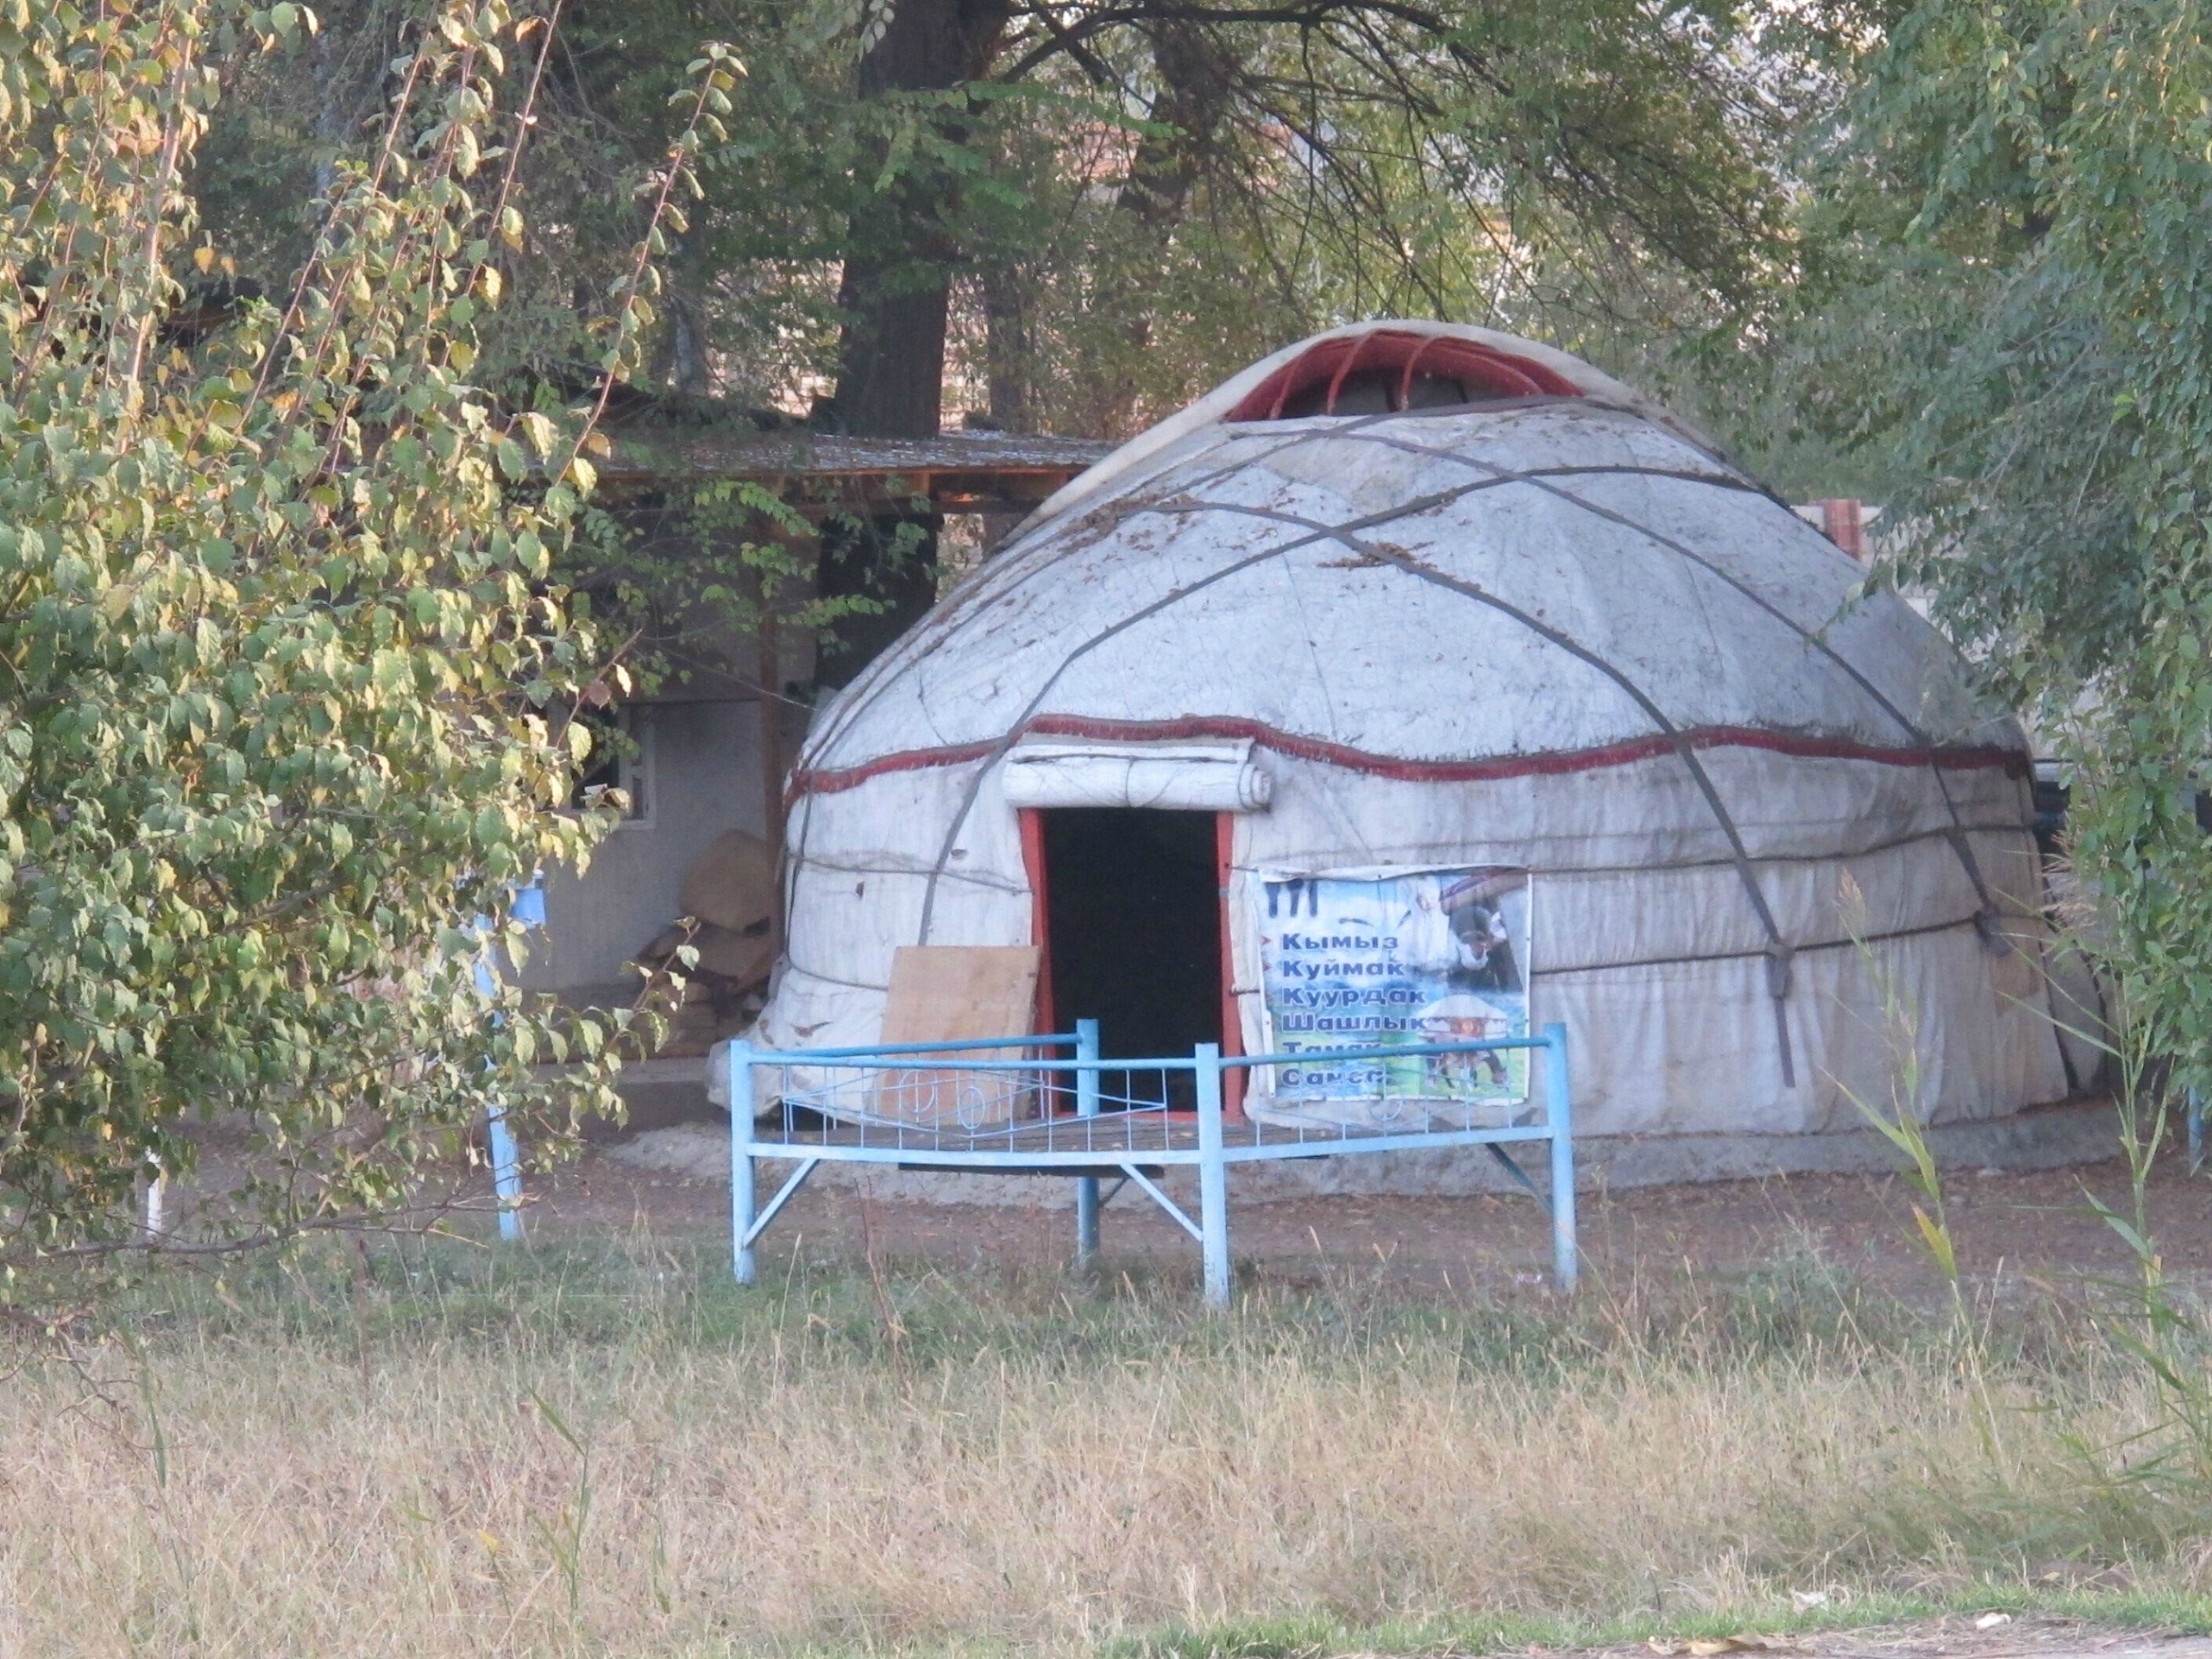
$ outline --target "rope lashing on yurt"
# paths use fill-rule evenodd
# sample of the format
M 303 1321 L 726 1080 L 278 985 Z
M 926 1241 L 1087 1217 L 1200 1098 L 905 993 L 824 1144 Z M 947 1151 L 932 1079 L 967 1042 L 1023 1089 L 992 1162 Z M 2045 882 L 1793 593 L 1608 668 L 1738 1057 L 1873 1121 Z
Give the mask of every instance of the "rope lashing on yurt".
M 1767 984 L 1773 1002 L 1784 1086 L 1796 1087 L 1794 1057 L 1786 1019 L 1792 949 L 1778 926 L 1756 877 L 1747 848 L 1705 769 L 1678 726 L 1624 673 L 1565 635 L 1474 585 L 1437 572 L 1406 555 L 1361 540 L 1357 533 L 1449 505 L 1480 491 L 1524 481 L 1519 474 L 1473 480 L 1467 485 L 1418 497 L 1340 526 L 1323 526 L 1291 515 L 1229 503 L 1180 501 L 1147 504 L 1133 511 L 1176 514 L 1211 511 L 1267 520 L 1304 529 L 1309 533 L 1244 556 L 1151 603 L 1078 645 L 1059 664 L 968 781 L 925 888 L 916 943 L 928 942 L 939 883 L 990 769 L 1002 760 L 1060 678 L 1077 660 L 1130 628 L 1238 572 L 1328 539 L 1496 609 L 1602 673 L 1615 684 L 1672 743 L 1729 842 L 1735 867 L 1767 940 Z
M 1581 963 L 1547 963 L 1532 967 L 1531 976 L 1552 979 L 1595 973 L 1610 973 L 1764 958 L 1767 952 L 1761 951 L 1726 950 Z M 1979 927 L 1979 912 L 1938 922 L 1796 944 L 1794 952 L 1800 957 L 1831 950 L 1857 949 Z M 921 866 L 863 865 L 812 860 L 813 867 L 859 876 L 925 874 Z M 884 992 L 888 983 L 848 979 L 799 961 L 794 952 L 792 964 L 811 978 L 854 990 Z M 1626 865 L 1547 866 L 1531 874 L 1578 875 L 1633 873 L 1649 866 Z M 1855 849 L 1861 855 L 1888 852 L 1952 833 L 1946 830 L 1921 831 L 1890 838 Z M 1760 866 L 1832 863 L 1832 854 L 1759 854 L 1753 861 Z M 1027 889 L 964 872 L 945 872 L 963 883 L 1008 893 L 1025 893 Z M 1734 865 L 1731 860 L 1680 862 L 1667 866 L 1674 872 Z M 2016 823 L 1970 825 L 1971 833 L 2000 834 L 2017 830 Z
M 1426 782 L 1484 782 L 1516 775 L 1577 773 L 1611 768 L 1673 752 L 1673 743 L 1659 733 L 1574 749 L 1427 760 L 1387 755 L 1241 716 L 1187 715 L 1159 720 L 1041 713 L 1023 720 L 1018 738 L 1133 744 L 1206 743 L 1218 738 L 1384 779 Z M 792 799 L 838 794 L 883 775 L 988 762 L 1004 733 L 989 738 L 892 750 L 849 767 L 801 768 L 792 775 Z M 1796 738 L 1752 726 L 1699 725 L 1682 727 L 1684 739 L 1696 748 L 1759 748 L 1807 759 L 1859 761 L 1921 769 L 1930 763 L 1926 749 L 1878 746 L 1845 739 Z M 2017 757 L 2003 750 L 1953 748 L 1939 750 L 1953 766 L 2025 772 Z M 1784 864 L 1826 862 L 1834 855 L 1769 853 L 1757 855 L 1755 862 Z M 1948 837 L 1948 824 L 1874 845 L 1878 848 Z M 1669 869 L 1727 866 L 1730 860 L 1669 860 Z M 927 862 L 903 866 L 859 866 L 884 873 L 927 874 Z M 2017 831 L 2017 824 L 1970 825 L 1974 834 Z M 1554 870 L 1650 868 L 1638 866 L 1552 866 Z M 827 870 L 848 867 L 824 860 L 817 866 Z M 947 871 L 972 884 L 972 872 Z
M 1316 544 L 1448 506 L 1474 494 L 1522 482 L 1523 473 L 1508 473 L 1422 495 L 1336 527 L 1317 527 L 1313 533 L 1249 555 L 1169 593 L 1081 642 L 1060 662 L 1000 739 L 983 758 L 983 770 L 1000 761 L 1018 739 L 1023 727 L 1068 668 L 1089 653 L 1139 623 L 1241 571 Z M 934 908 L 936 879 L 951 856 L 981 785 L 980 771 L 964 792 L 925 892 L 917 942 L 927 943 Z M 817 753 L 829 749 L 878 696 L 897 682 L 898 672 L 887 672 L 878 684 L 865 686 L 845 711 L 840 725 L 808 746 Z M 1116 523 L 1134 516 L 1208 511 L 1245 512 L 1231 504 L 1190 501 L 1179 498 L 1174 501 L 1137 503 L 1114 516 Z M 1013 586 L 1047 572 L 1078 550 L 1064 549 L 1053 558 L 1040 561 L 1017 573 L 1006 586 Z M 899 672 L 937 648 L 933 640 L 900 660 Z M 1533 474 L 1570 476 L 1595 470 L 1587 466 L 1531 470 Z M 1656 476 L 1708 477 L 1673 469 L 1632 469 Z M 1003 589 L 975 596 L 976 606 L 1005 598 Z
M 1841 653 L 1745 582 L 1682 543 L 1624 514 L 1558 486 L 1531 472 L 1515 476 L 1560 501 L 1626 529 L 1696 564 L 1779 622 L 1840 668 L 1917 745 L 1933 750 L 1931 738 Z M 1977 895 L 1982 910 L 1976 924 L 1984 944 L 1993 955 L 2008 955 L 2014 948 L 1999 927 L 2002 913 L 1962 833 L 1958 806 L 1940 765 L 1930 760 L 1930 772 L 1954 828 L 1947 839 Z M 1503 477 L 1506 470 L 1448 448 L 1413 443 L 1382 434 L 1364 432 L 1349 435 L 1352 439 L 1478 469 L 1492 477 Z M 1685 475 L 1688 482 L 1712 482 L 1701 475 Z
M 1674 538 L 1544 480 L 1561 477 L 1621 475 L 1662 477 L 1761 495 L 1796 518 L 1786 501 L 1754 481 L 1725 473 L 1613 464 L 1510 471 L 1438 446 L 1418 444 L 1370 429 L 1389 421 L 1465 416 L 1471 410 L 1465 406 L 1376 411 L 1334 427 L 1307 430 L 1267 450 L 1264 457 L 1239 459 L 1189 482 L 1185 494 L 1298 445 L 1353 439 L 1480 469 L 1495 483 L 1527 482 L 1570 505 L 1619 525 L 1693 562 L 1759 606 L 1838 666 L 1917 745 L 1934 750 L 1931 738 L 1846 658 L 1745 583 Z M 2015 947 L 2002 928 L 2002 910 L 1965 836 L 1954 796 L 1939 763 L 1930 757 L 1930 773 L 1955 830 L 1948 841 L 1982 907 L 1977 931 L 1991 955 L 2006 956 Z M 1599 399 L 1547 391 L 1480 406 L 1485 413 L 1559 401 L 1564 395 L 1616 412 L 1637 413 Z M 1353 343 L 1331 383 L 1332 398 L 1348 370 L 1358 363 L 1368 336 Z M 1138 502 L 1113 515 L 1114 524 L 1152 509 Z M 1019 572 L 1017 580 L 1052 568 L 1055 557 Z M 1425 343 L 1406 364 L 1407 377 L 1428 347 Z M 1244 407 L 1258 407 L 1258 393 Z
M 1054 519 L 1018 533 L 972 580 L 975 585 L 964 598 L 964 610 L 988 606 L 1082 550 L 1082 545 L 1069 532 L 1080 526 L 1114 529 L 1146 509 L 1134 505 L 1068 520 Z M 944 606 L 929 612 L 867 667 L 848 691 L 848 702 L 837 711 L 836 720 L 806 746 L 817 751 L 833 746 L 907 670 L 933 654 L 945 635 L 959 627 L 959 618 Z M 1186 490 L 1203 489 L 1222 478 L 1325 436 L 1358 431 L 1376 422 L 1404 417 L 1406 411 L 1386 411 L 1351 419 L 1324 434 L 1302 430 L 1285 434 L 1267 434 L 1275 440 L 1257 453 L 1228 462 L 1189 481 Z M 1048 557 L 1033 560 L 1030 557 L 1056 535 L 1066 544 Z M 1525 404 L 1558 401 L 1547 398 L 1520 401 Z
M 1449 491 L 1440 492 L 1346 527 L 1365 527 L 1451 503 L 1483 490 L 1546 479 L 1595 476 L 1634 476 L 1698 483 L 1765 496 L 1768 493 L 1756 484 L 1729 475 L 1695 470 L 1624 464 L 1566 464 L 1522 471 L 1494 470 L 1492 475 Z M 932 634 L 927 617 L 910 637 L 911 647 L 897 653 L 896 663 L 878 672 L 874 665 L 836 721 L 809 744 L 810 750 L 827 750 L 908 670 L 933 653 L 956 623 L 951 620 Z M 979 586 L 968 605 L 976 610 L 1006 598 L 1011 592 L 1047 574 L 1084 549 L 1070 544 L 1032 562 L 1019 563 L 1021 548 L 1011 549 L 1000 556 L 1006 578 L 998 586 Z M 1186 492 L 1175 501 L 1132 503 L 1103 518 L 1102 523 L 1115 526 L 1149 514 L 1181 512 Z M 1240 462 L 1192 481 L 1194 489 L 1253 463 Z M 1308 441 L 1303 436 L 1267 451 L 1270 455 Z
M 1687 734 L 1643 690 L 1597 653 L 1480 587 L 1412 557 L 1361 540 L 1356 532 L 1447 506 L 1480 490 L 1523 483 L 1580 511 L 1619 526 L 1713 576 L 1837 666 L 1909 738 L 1922 749 L 1952 827 L 1941 832 L 1972 888 L 1979 908 L 1971 922 L 1993 953 L 2007 949 L 1996 904 L 1967 838 L 1956 799 L 1926 732 L 1834 647 L 1741 579 L 1680 541 L 1561 485 L 1563 480 L 1641 476 L 1779 499 L 1741 475 L 1713 469 L 1614 463 L 1564 464 L 1516 471 L 1375 428 L 1388 422 L 1494 412 L 1562 400 L 1547 386 L 1534 394 L 1479 405 L 1382 410 L 1286 435 L 1183 481 L 1174 499 L 1105 504 L 1090 514 L 1048 521 L 1001 555 L 999 581 L 987 573 L 968 599 L 966 613 L 1006 600 L 1097 544 L 1097 537 L 1142 515 L 1220 512 L 1294 526 L 1310 533 L 1233 561 L 1118 620 L 1069 651 L 1016 720 L 982 754 L 926 879 L 917 939 L 930 939 L 939 890 L 987 774 L 1020 738 L 1066 672 L 1091 650 L 1182 600 L 1257 564 L 1328 540 L 1504 613 L 1607 677 L 1637 704 L 1681 760 L 1729 845 L 1729 859 L 1766 940 L 1764 956 L 1785 1086 L 1795 1086 L 1795 1062 L 1786 1012 L 1796 947 L 1784 937 L 1755 873 L 1753 859 Z M 1461 488 L 1431 493 L 1337 527 L 1273 511 L 1192 498 L 1194 493 L 1293 447 L 1346 439 L 1459 465 L 1483 474 Z M 926 623 L 877 665 L 810 749 L 823 754 L 909 669 L 957 637 L 960 618 L 950 615 L 936 628 Z M 1328 367 L 1330 398 L 1365 363 L 1359 343 L 1348 341 Z M 807 801 L 794 851 L 803 862 L 813 809 Z M 795 777 L 793 804 L 810 792 Z M 1582 400 L 1613 411 L 1601 399 Z
M 1549 963 L 1532 969 L 1531 973 L 1545 978 L 1765 957 L 1764 949 L 1674 954 L 1578 963 Z M 1798 956 L 1829 950 L 1869 946 L 1979 926 L 1978 912 L 1944 921 L 1843 938 L 1799 943 L 1795 948 Z M 813 868 L 859 876 L 927 874 L 922 866 L 846 863 L 817 858 L 810 860 Z M 1547 866 L 1531 873 L 1573 876 L 1632 873 L 1648 866 L 1626 865 Z M 798 961 L 794 953 L 792 963 L 811 977 L 853 989 L 883 992 L 888 983 L 847 979 Z M 1889 852 L 1951 832 L 1936 830 L 1897 836 L 1856 849 L 1860 855 Z M 1832 854 L 1759 854 L 1753 861 L 1759 866 L 1829 863 Z M 966 872 L 945 872 L 963 884 L 1010 894 L 1026 893 L 1025 888 Z M 1673 864 L 1668 868 L 1680 871 L 1734 865 L 1730 860 Z M 1971 825 L 1971 832 L 1997 834 L 2017 830 L 2014 823 Z
M 1795 949 L 1782 933 L 1758 880 L 1750 854 L 1732 817 L 1686 735 L 1645 691 L 1623 671 L 1565 633 L 1469 581 L 1439 570 L 1398 550 L 1276 510 L 1212 502 L 1204 508 L 1255 517 L 1305 528 L 1347 549 L 1495 610 L 1601 673 L 1618 687 L 1671 742 L 1730 847 L 1734 867 L 1768 943 L 1765 954 L 1769 994 L 1772 1000 L 1784 1085 L 1796 1087 L 1795 1069 L 1786 1011 Z
M 1304 1008 L 1421 1006 L 1427 993 L 1353 979 L 1404 971 L 1384 934 L 1292 943 L 1267 924 L 1262 884 L 1291 877 L 1350 883 L 1493 866 L 1542 883 L 1549 945 L 1520 962 L 1524 984 L 1585 1043 L 1593 1133 L 1835 1130 L 1871 1055 L 1856 1030 L 1889 983 L 1911 989 L 1918 1042 L 1944 1059 L 1917 1088 L 1912 1109 L 1948 1121 L 2065 1098 L 2077 1085 L 2039 1006 L 2070 994 L 2067 963 L 2035 975 L 2045 951 L 2019 726 L 1979 702 L 1954 651 L 1895 592 L 1858 593 L 1867 575 L 1692 426 L 1601 371 L 1534 341 L 1420 320 L 1347 325 L 1279 351 L 1155 424 L 1073 480 L 818 710 L 787 785 L 791 927 L 762 1026 L 781 1046 L 876 1041 L 896 952 L 920 945 L 1065 946 L 1103 973 L 1151 974 L 1154 945 L 1197 924 L 1198 883 L 1174 905 L 1103 882 L 1079 921 L 1066 900 L 1100 875 L 1074 829 L 1148 839 L 1188 829 L 1141 813 L 1219 806 L 1201 791 L 1231 756 L 1272 783 L 1269 807 L 1208 824 L 1207 848 L 1229 861 L 1222 902 L 1221 1040 L 1268 1048 Z M 1303 981 L 1326 971 L 1350 988 L 1316 1002 Z M 1299 1114 L 1263 1089 L 1255 1115 Z M 1836 904 L 1847 870 L 1865 904 Z M 1329 902 L 1365 917 L 1350 884 Z M 1182 1011 L 1210 1031 L 1213 1000 Z
M 1540 965 L 1531 969 L 1532 977 L 1553 979 L 1577 975 L 1623 972 L 1658 968 L 1741 961 L 1765 957 L 1765 951 L 1720 951 L 1561 965 Z M 1834 939 L 1818 940 L 1796 945 L 1793 953 L 1802 957 L 1826 951 L 1850 950 L 1958 931 L 1975 926 L 1976 917 L 1966 917 Z
M 1474 586 L 1358 540 L 1354 532 L 1443 507 L 1476 491 L 1523 483 L 1639 534 L 1714 575 L 1832 660 L 1917 743 L 1927 746 L 1926 735 L 1834 649 L 1740 580 L 1675 540 L 1550 482 L 1557 478 L 1592 476 L 1651 476 L 1754 494 L 1768 493 L 1739 477 L 1698 469 L 1600 464 L 1507 471 L 1451 451 L 1364 431 L 1389 416 L 1351 421 L 1323 435 L 1375 442 L 1478 468 L 1486 476 L 1457 489 L 1435 492 L 1338 528 L 1231 504 L 1179 501 L 1134 503 L 1111 515 L 1111 523 L 1145 514 L 1218 510 L 1299 526 L 1310 534 L 1249 556 L 1167 595 L 1084 642 L 1069 654 L 984 761 L 983 771 L 1005 756 L 1066 669 L 1091 649 L 1187 597 L 1245 568 L 1320 540 L 1336 539 L 1356 550 L 1510 614 L 1614 680 L 1670 738 L 1729 842 L 1732 860 L 1769 942 L 1765 956 L 1785 1085 L 1795 1086 L 1794 1062 L 1784 1006 L 1790 989 L 1792 947 L 1774 921 L 1740 833 L 1679 728 L 1644 693 L 1601 659 Z M 937 879 L 944 872 L 981 785 L 981 771 L 970 781 L 927 883 L 918 938 L 927 941 L 934 912 Z M 1964 834 L 1954 799 L 1937 763 L 1929 763 L 1954 830 L 1945 837 L 1971 882 L 1984 913 L 1995 905 Z M 1009 572 L 994 597 L 1042 574 L 1079 550 L 1070 546 Z M 881 688 L 870 686 L 844 713 L 849 720 Z M 927 656 L 939 641 L 920 641 L 909 658 Z M 1978 930 L 1987 941 L 1991 928 L 1978 921 Z M 1221 471 L 1251 465 L 1249 459 Z

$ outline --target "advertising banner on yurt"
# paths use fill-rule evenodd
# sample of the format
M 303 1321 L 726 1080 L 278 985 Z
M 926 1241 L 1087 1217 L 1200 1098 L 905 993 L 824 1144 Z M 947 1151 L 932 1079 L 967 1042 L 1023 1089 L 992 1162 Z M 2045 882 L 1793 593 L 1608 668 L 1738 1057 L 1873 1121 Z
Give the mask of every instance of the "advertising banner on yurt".
M 1522 869 L 1480 867 L 1336 876 L 1258 875 L 1249 885 L 1260 947 L 1267 1050 L 1277 1054 L 1413 1048 L 1528 1035 L 1528 975 L 1530 960 L 1529 881 Z M 1272 1078 L 1255 1078 L 1252 1108 L 1362 1124 L 1389 1124 L 1520 1103 L 1528 1096 L 1529 1050 L 1398 1054 L 1273 1066 Z

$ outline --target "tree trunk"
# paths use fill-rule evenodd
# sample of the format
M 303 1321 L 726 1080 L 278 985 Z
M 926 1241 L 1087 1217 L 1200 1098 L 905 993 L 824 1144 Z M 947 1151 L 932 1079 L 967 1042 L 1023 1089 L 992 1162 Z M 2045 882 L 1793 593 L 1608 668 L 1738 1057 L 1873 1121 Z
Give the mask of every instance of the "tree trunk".
M 995 264 L 982 276 L 987 336 L 986 365 L 989 417 L 994 428 L 1008 433 L 1025 433 L 1034 429 L 1030 392 L 1034 345 L 1028 272 L 1010 263 Z
M 845 317 L 836 404 L 836 425 L 854 436 L 929 437 L 939 430 L 951 266 L 960 253 L 946 228 L 951 185 L 944 179 L 909 174 L 896 181 L 880 200 L 880 228 L 852 237 L 857 251 L 846 261 L 839 296 Z M 907 92 L 950 90 L 984 76 L 993 62 L 1009 15 L 1007 0 L 894 0 L 890 24 L 858 66 L 858 91 L 866 99 Z M 957 143 L 965 135 L 959 124 L 947 124 L 944 135 Z
M 845 433 L 866 437 L 927 437 L 939 433 L 942 419 L 942 390 L 950 296 L 949 276 L 915 270 L 912 258 L 848 259 L 840 290 L 840 306 L 845 315 L 836 405 L 836 425 Z

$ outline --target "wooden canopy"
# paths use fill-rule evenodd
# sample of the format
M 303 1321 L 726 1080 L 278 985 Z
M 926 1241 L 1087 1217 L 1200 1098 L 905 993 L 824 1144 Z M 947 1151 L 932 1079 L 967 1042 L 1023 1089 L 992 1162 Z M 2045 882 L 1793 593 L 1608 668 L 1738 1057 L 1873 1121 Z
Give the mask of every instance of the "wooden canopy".
M 1109 453 L 1111 446 L 1090 440 L 951 431 L 927 439 L 861 439 L 799 428 L 762 431 L 636 419 L 611 425 L 611 453 L 598 464 L 603 490 L 619 495 L 714 481 L 751 482 L 773 489 L 802 510 L 905 513 L 924 500 L 936 514 L 1025 514 Z

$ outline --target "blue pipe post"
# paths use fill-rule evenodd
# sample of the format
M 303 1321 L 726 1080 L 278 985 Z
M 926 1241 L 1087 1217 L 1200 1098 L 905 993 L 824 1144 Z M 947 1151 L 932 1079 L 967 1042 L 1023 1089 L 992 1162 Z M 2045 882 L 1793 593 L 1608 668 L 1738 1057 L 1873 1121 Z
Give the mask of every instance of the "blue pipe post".
M 1079 1120 L 1095 1118 L 1099 1113 L 1099 1027 L 1095 1018 L 1076 1021 L 1075 1058 L 1078 1063 L 1075 1073 L 1076 1114 Z M 1095 1260 L 1100 1249 L 1100 1181 L 1095 1174 L 1079 1176 L 1076 1185 L 1076 1260 L 1079 1267 L 1087 1267 Z
M 732 1167 L 732 1217 L 734 1278 L 740 1285 L 753 1284 L 757 1263 L 750 1239 L 757 1212 L 756 1168 L 750 1146 L 756 1113 L 752 1054 L 750 1043 L 732 1040 L 727 1048 L 730 1073 L 728 1080 Z
M 495 1102 L 487 1110 L 487 1126 L 495 1194 L 498 1204 L 498 1231 L 502 1242 L 519 1242 L 524 1235 L 520 1211 L 523 1192 L 518 1147 L 501 1105 Z
M 487 1107 L 487 1134 L 498 1211 L 498 1231 L 502 1242 L 517 1243 L 524 1237 L 521 1211 L 523 1188 L 518 1146 L 501 1103 L 494 1100 Z M 542 875 L 514 892 L 509 913 L 513 920 L 527 927 L 542 927 L 546 919 Z M 478 959 L 474 973 L 478 988 L 487 996 L 496 994 L 497 982 L 487 955 Z
M 1205 1043 L 1194 1048 L 1200 1154 L 1200 1221 L 1205 1302 L 1212 1308 L 1226 1307 L 1231 1298 L 1231 1279 L 1223 1121 L 1222 1070 L 1218 1044 Z
M 1550 1132 L 1551 1209 L 1553 1225 L 1555 1283 L 1562 1291 L 1573 1290 L 1578 1276 L 1573 1129 L 1565 1026 L 1553 1022 L 1544 1028 L 1547 1123 Z

